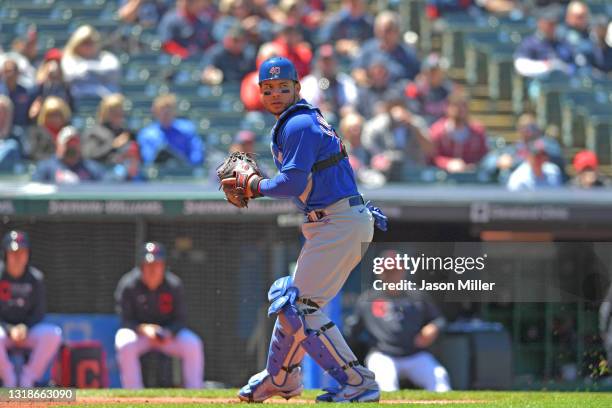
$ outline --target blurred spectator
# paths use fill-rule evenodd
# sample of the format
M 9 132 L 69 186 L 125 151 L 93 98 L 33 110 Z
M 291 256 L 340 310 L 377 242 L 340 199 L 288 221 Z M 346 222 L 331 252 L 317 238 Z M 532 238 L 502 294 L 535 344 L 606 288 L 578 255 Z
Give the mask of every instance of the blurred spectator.
M 260 48 L 257 55 L 256 64 L 256 70 L 251 72 L 244 77 L 241 83 L 240 96 L 242 102 L 246 110 L 251 111 L 263 111 L 264 109 L 261 100 L 258 80 L 259 82 L 259 66 L 266 60 L 275 56 L 280 56 L 279 50 L 275 44 L 271 43 L 264 43 Z
M 414 50 L 402 42 L 400 22 L 399 14 L 389 11 L 383 11 L 376 18 L 374 26 L 374 32 L 376 37 L 365 42 L 354 62 L 352 75 L 359 84 L 367 83 L 367 73 L 366 69 L 369 61 L 376 57 L 381 57 L 387 60 L 391 80 L 394 81 L 402 79 L 414 79 L 420 70 L 420 63 Z
M 313 56 L 312 51 L 308 43 L 304 42 L 302 35 L 297 27 L 288 25 L 282 26 L 273 43 L 277 48 L 280 55 L 290 60 L 294 65 L 300 79 L 304 77 L 310 73 L 312 58 Z
M 140 160 L 139 149 L 132 131 L 126 128 L 124 107 L 125 99 L 122 94 L 112 94 L 103 98 L 100 104 L 97 117 L 97 123 L 84 131 L 82 143 L 83 157 L 96 161 L 111 168 L 113 176 L 116 180 L 133 180 L 141 178 L 140 171 Z
M 559 39 L 567 43 L 573 51 L 575 63 L 580 67 L 587 66 L 593 60 L 594 44 L 591 39 L 590 34 L 590 11 L 588 5 L 580 1 L 573 1 L 567 6 L 564 24 L 560 25 L 557 30 L 557 35 Z
M 354 171 L 358 171 L 368 167 L 370 162 L 370 154 L 367 149 L 363 146 L 362 139 L 362 134 L 364 123 L 364 118 L 356 112 L 349 112 L 343 118 L 340 123 L 340 131 L 349 157 L 349 161 Z
M 352 78 L 348 75 L 342 72 L 338 71 L 338 63 L 333 46 L 326 44 L 319 47 L 317 54 L 315 71 L 302 80 L 301 96 L 310 103 L 319 108 L 327 119 L 332 122 L 336 122 L 342 110 L 355 105 L 357 100 L 357 88 Z
M 38 53 L 37 38 L 38 40 L 37 30 L 35 25 L 30 25 L 25 35 L 25 38 L 17 38 L 13 40 L 10 51 L 0 55 L 0 66 L 3 66 L 6 60 L 10 59 L 16 62 L 19 68 L 20 75 L 19 80 L 20 85 L 28 89 L 32 88 L 35 84 L 36 70 L 33 66 Z
M 433 145 L 430 139 L 426 123 L 422 118 L 412 114 L 406 107 L 405 100 L 392 100 L 386 104 L 386 110 L 365 123 L 362 136 L 362 143 L 372 157 L 371 162 L 371 167 L 387 175 L 390 179 L 399 180 L 402 176 L 402 169 L 406 167 L 411 168 L 417 168 L 424 167 L 433 153 Z
M 14 107 L 14 112 L 13 121 L 16 125 L 23 126 L 27 126 L 29 122 L 28 112 L 31 104 L 31 97 L 27 89 L 18 83 L 20 73 L 17 64 L 14 60 L 7 59 L 2 66 L 2 81 L 0 84 L 0 95 L 7 95 L 11 100 Z
M 116 56 L 109 52 L 101 50 L 101 37 L 96 29 L 88 25 L 82 25 L 71 36 L 65 47 L 61 62 L 64 78 L 69 83 L 72 96 L 76 99 L 86 96 L 94 96 L 101 97 L 118 91 L 118 86 L 120 75 L 120 64 Z
M 574 71 L 574 56 L 570 45 L 562 39 L 558 38 L 556 34 L 557 24 L 559 16 L 559 11 L 555 6 L 551 6 L 539 12 L 537 23 L 537 32 L 523 40 L 516 50 L 514 58 L 514 67 L 519 74 L 526 77 L 537 77 L 555 71 L 559 71 L 569 74 Z
M 570 182 L 573 186 L 585 189 L 589 189 L 595 187 L 606 187 L 610 185 L 610 181 L 601 176 L 598 169 L 599 165 L 597 157 L 594 152 L 587 150 L 582 150 L 576 154 L 573 161 L 573 166 L 575 171 L 575 175 Z
M 99 181 L 103 179 L 104 175 L 104 169 L 95 162 L 82 158 L 81 151 L 80 135 L 75 127 L 69 126 L 65 126 L 59 133 L 57 137 L 55 156 L 39 163 L 32 177 L 32 181 L 39 182 L 65 184 L 74 184 L 83 181 Z
M 421 73 L 417 76 L 413 82 L 409 82 L 405 89 L 405 94 L 408 99 L 408 105 L 413 112 L 423 117 L 429 125 L 444 116 L 448 105 L 448 99 L 453 89 L 453 84 L 447 77 L 448 61 L 437 54 L 429 54 L 423 62 Z
M 54 96 L 50 96 L 45 99 L 40 110 L 37 120 L 37 126 L 31 127 L 29 131 L 28 142 L 24 149 L 29 159 L 35 161 L 39 161 L 47 158 L 54 154 L 56 147 L 55 147 L 57 136 L 61 129 L 69 125 L 71 118 L 71 111 L 66 102 L 59 98 Z
M 324 17 L 323 8 L 323 2 L 307 2 L 303 0 L 280 0 L 277 7 L 270 10 L 270 16 L 273 22 L 279 25 L 288 25 L 295 26 L 299 28 L 303 37 L 308 43 L 312 44 L 315 39 L 314 37 Z
M 154 99 L 152 111 L 156 121 L 141 129 L 137 136 L 143 163 L 148 165 L 155 164 L 168 165 L 170 161 L 175 162 L 179 165 L 192 167 L 199 166 L 203 163 L 204 146 L 200 137 L 197 133 L 195 125 L 189 119 L 176 118 L 176 108 L 177 102 L 174 94 L 165 94 Z
M 451 390 L 448 372 L 427 349 L 434 343 L 446 322 L 440 311 L 424 292 L 416 291 L 386 290 L 382 291 L 371 289 L 360 296 L 355 306 L 354 314 L 347 319 L 346 331 L 348 340 L 357 340 L 360 334 L 365 334 L 365 341 L 369 347 L 369 352 L 365 360 L 367 367 L 375 373 L 376 380 L 382 392 L 398 391 L 400 379 L 407 378 L 416 386 L 435 392 L 445 392 Z M 387 269 L 380 276 L 381 282 L 398 284 L 407 277 L 404 269 Z
M 466 13 L 470 7 L 474 5 L 474 0 L 426 0 L 426 6 L 425 10 L 426 14 L 429 19 L 434 20 L 446 14 L 453 13 Z
M 270 41 L 273 39 L 273 25 L 271 21 L 257 14 L 255 6 L 251 0 L 221 0 L 219 3 L 219 9 L 220 15 L 215 21 L 212 33 L 215 41 L 221 42 L 230 28 L 236 24 L 240 24 L 247 34 L 248 41 L 253 45 L 257 46 L 263 42 Z
M 449 97 L 449 102 L 445 116 L 434 123 L 430 129 L 430 136 L 435 146 L 433 162 L 436 166 L 450 173 L 473 171 L 488 151 L 485 128 L 479 123 L 470 119 L 469 114 L 468 101 L 465 96 L 457 92 Z
M 54 48 L 47 51 L 43 61 L 38 70 L 36 79 L 37 85 L 32 96 L 33 100 L 29 112 L 30 120 L 37 117 L 43 101 L 49 96 L 55 96 L 64 100 L 74 112 L 74 102 L 70 91 L 70 87 L 64 80 L 60 64 L 62 56 L 61 50 Z
M 428 17 L 433 20 L 445 15 L 456 13 L 468 13 L 472 15 L 478 15 L 482 14 L 481 10 L 487 13 L 499 15 L 505 15 L 514 12 L 520 11 L 520 4 L 522 0 L 426 0 L 426 13 Z
M 358 86 L 357 108 L 358 112 L 368 120 L 380 112 L 384 111 L 384 102 L 394 99 L 397 99 L 400 93 L 396 86 L 398 84 L 392 84 L 389 77 L 389 73 L 385 58 L 375 57 L 369 64 L 368 70 L 369 86 Z
M 0 95 L 0 171 L 6 171 L 13 172 L 17 170 L 22 158 L 23 150 L 24 130 L 18 126 L 13 126 L 13 105 L 10 99 L 4 95 Z
M 546 143 L 543 140 L 539 139 L 529 143 L 528 151 L 528 155 L 525 161 L 514 170 L 510 176 L 507 183 L 507 188 L 512 191 L 531 191 L 548 187 L 560 187 L 562 183 L 561 171 L 559 167 L 549 161 Z
M 524 113 L 517 119 L 517 132 L 518 140 L 514 145 L 505 147 L 499 150 L 490 151 L 483 160 L 481 166 L 483 170 L 493 178 L 501 182 L 505 182 L 513 170 L 526 160 L 529 154 L 529 143 L 538 140 L 542 140 L 546 145 L 549 160 L 560 168 L 563 176 L 563 170 L 565 166 L 565 162 L 562 149 L 558 141 L 554 138 L 543 133 L 537 124 L 536 116 L 531 113 Z
M 342 9 L 338 12 L 330 16 L 328 20 L 320 30 L 320 34 L 319 43 L 333 43 L 338 53 L 342 55 L 355 56 L 358 52 L 361 44 L 373 37 L 373 18 L 367 11 L 367 3 L 363 0 L 342 0 Z
M 208 7 L 207 0 L 176 0 L 176 8 L 167 12 L 162 19 L 158 27 L 158 34 L 162 42 L 162 46 L 164 51 L 170 54 L 185 58 L 202 53 L 215 42 L 212 37 L 212 21 L 204 15 L 204 10 Z
M 594 44 L 592 57 L 590 64 L 602 72 L 608 74 L 612 72 L 612 42 L 608 43 L 606 40 L 606 36 L 609 31 L 612 36 L 612 22 L 610 22 L 610 18 L 605 16 L 597 16 L 594 20 L 591 35 L 592 40 Z
M 137 23 L 144 27 L 155 27 L 159 22 L 163 16 L 174 2 L 173 0 L 120 0 L 120 7 L 118 11 L 118 15 L 120 20 L 125 23 Z
M 247 43 L 245 32 L 238 23 L 229 30 L 221 43 L 213 45 L 204 56 L 204 68 L 202 74 L 202 82 L 214 85 L 224 82 L 232 82 L 237 83 L 243 79 L 245 75 L 255 69 L 255 49 Z

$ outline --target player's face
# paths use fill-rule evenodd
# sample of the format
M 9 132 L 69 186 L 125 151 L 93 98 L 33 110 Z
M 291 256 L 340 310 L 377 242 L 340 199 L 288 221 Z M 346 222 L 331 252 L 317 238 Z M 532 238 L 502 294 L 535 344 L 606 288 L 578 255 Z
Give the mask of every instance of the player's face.
M 260 92 L 262 103 L 267 111 L 277 116 L 287 109 L 290 106 L 295 103 L 300 91 L 300 84 L 290 80 L 268 80 L 260 84 Z
M 164 277 L 165 265 L 164 261 L 157 260 L 149 263 L 144 261 L 140 269 L 142 273 L 141 278 L 143 282 L 150 290 L 154 290 L 158 288 L 161 284 Z
M 17 278 L 21 277 L 25 270 L 25 266 L 27 265 L 29 257 L 29 250 L 26 248 L 21 248 L 15 251 L 7 251 L 6 255 L 7 271 L 12 277 Z

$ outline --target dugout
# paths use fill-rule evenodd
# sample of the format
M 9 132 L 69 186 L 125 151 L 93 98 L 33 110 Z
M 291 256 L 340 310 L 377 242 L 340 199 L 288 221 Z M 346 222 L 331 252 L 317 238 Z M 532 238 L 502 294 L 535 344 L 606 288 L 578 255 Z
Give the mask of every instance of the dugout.
M 205 184 L 160 183 L 136 185 L 106 185 L 46 186 L 34 184 L 5 184 L 0 187 L 0 211 L 3 233 L 12 228 L 22 228 L 30 233 L 32 244 L 32 262 L 46 274 L 49 312 L 114 314 L 113 292 L 120 276 L 133 267 L 139 246 L 145 240 L 157 240 L 168 245 L 170 269 L 180 275 L 185 284 L 188 307 L 188 323 L 205 342 L 207 379 L 238 387 L 264 364 L 272 322 L 265 317 L 267 288 L 275 278 L 287 274 L 289 265 L 295 261 L 300 248 L 298 228 L 301 218 L 288 201 L 255 200 L 247 211 L 236 209 L 223 201 L 221 193 Z M 397 186 L 362 191 L 366 197 L 382 207 L 392 221 L 388 233 L 376 233 L 375 241 L 469 241 L 492 240 L 525 241 L 575 241 L 587 246 L 594 241 L 612 241 L 612 193 L 565 190 L 531 193 L 511 193 L 497 187 L 443 186 Z M 597 327 L 597 300 L 607 284 L 605 274 L 592 276 L 580 270 L 576 279 L 590 297 L 574 303 L 512 304 L 485 303 L 446 310 L 448 314 L 480 315 L 485 320 L 502 322 L 511 335 L 515 388 L 586 388 L 584 379 L 594 374 L 602 352 Z M 349 283 L 343 304 L 348 307 L 356 294 Z

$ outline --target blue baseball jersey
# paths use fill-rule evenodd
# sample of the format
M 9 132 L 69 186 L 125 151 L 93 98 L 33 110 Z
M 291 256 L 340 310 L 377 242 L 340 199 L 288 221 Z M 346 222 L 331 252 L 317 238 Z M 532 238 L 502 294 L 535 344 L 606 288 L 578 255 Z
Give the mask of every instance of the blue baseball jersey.
M 299 209 L 305 212 L 324 208 L 341 199 L 359 194 L 356 183 L 354 174 L 347 157 L 337 163 L 321 170 L 312 172 L 313 165 L 336 155 L 342 151 L 342 145 L 341 140 L 335 131 L 322 116 L 319 110 L 308 104 L 302 99 L 282 113 L 272 130 L 272 137 L 271 148 L 276 166 L 280 172 L 284 172 L 295 169 L 302 171 L 309 175 L 306 188 L 302 194 L 292 199 Z

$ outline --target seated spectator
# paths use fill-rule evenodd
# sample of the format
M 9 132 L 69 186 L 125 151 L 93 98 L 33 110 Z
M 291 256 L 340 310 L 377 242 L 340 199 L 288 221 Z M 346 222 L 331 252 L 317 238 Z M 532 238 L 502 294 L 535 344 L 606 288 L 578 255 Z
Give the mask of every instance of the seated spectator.
M 319 2 L 316 5 L 311 2 L 307 2 L 303 0 L 282 0 L 278 2 L 278 6 L 270 9 L 270 18 L 275 24 L 282 25 L 288 25 L 298 27 L 303 37 L 308 43 L 312 44 L 315 39 L 314 37 L 325 16 L 322 9 L 323 2 Z
M 362 134 L 364 123 L 364 118 L 356 112 L 349 112 L 343 118 L 340 123 L 340 134 L 343 139 L 345 147 L 349 156 L 349 161 L 354 171 L 356 172 L 369 166 L 371 156 L 367 149 L 363 146 L 362 139 Z
M 70 87 L 64 80 L 60 64 L 62 56 L 61 50 L 55 48 L 49 50 L 45 55 L 44 60 L 38 70 L 36 81 L 37 85 L 32 95 L 33 101 L 29 111 L 29 116 L 32 120 L 38 116 L 43 101 L 50 96 L 55 96 L 64 100 L 74 112 L 74 102 L 70 91 Z
M 375 373 L 375 378 L 382 392 L 399 391 L 400 379 L 408 379 L 415 385 L 431 392 L 445 392 L 451 390 L 448 372 L 427 349 L 435 342 L 446 321 L 439 310 L 426 293 L 419 291 L 405 291 L 393 290 L 379 291 L 372 289 L 360 295 L 355 306 L 353 315 L 348 318 L 345 331 L 350 342 L 359 341 L 359 334 L 365 334 L 365 342 L 370 350 L 365 360 L 367 367 Z M 406 278 L 406 271 L 402 269 L 387 269 L 379 276 L 384 283 L 399 283 Z M 386 257 L 394 257 L 396 253 L 389 251 L 382 255 Z
M 405 89 L 405 94 L 408 99 L 408 105 L 412 111 L 421 116 L 426 120 L 429 125 L 444 116 L 448 105 L 448 99 L 453 89 L 453 84 L 447 77 L 448 61 L 437 54 L 431 54 L 423 61 L 421 73 L 417 76 L 413 82 L 409 82 Z
M 517 119 L 517 130 L 518 140 L 514 145 L 508 146 L 502 149 L 489 152 L 482 162 L 482 169 L 492 177 L 501 182 L 505 182 L 513 170 L 526 160 L 529 154 L 529 143 L 537 140 L 541 140 L 546 144 L 549 160 L 560 168 L 563 176 L 564 176 L 565 161 L 561 146 L 556 139 L 546 134 L 538 127 L 535 115 L 531 113 L 524 113 Z
M 100 104 L 97 117 L 97 123 L 84 131 L 82 143 L 83 156 L 88 159 L 94 160 L 112 169 L 113 178 L 117 180 L 134 180 L 142 178 L 140 171 L 140 156 L 134 133 L 125 127 L 125 113 L 123 107 L 126 99 L 120 94 L 112 94 L 103 98 Z
M 609 44 L 606 40 L 606 36 L 608 31 L 612 37 L 612 22 L 610 22 L 610 18 L 605 16 L 599 16 L 594 19 L 593 27 L 591 35 L 593 43 L 594 43 L 593 52 L 590 63 L 594 67 L 603 73 L 608 74 L 612 73 L 612 40 Z
M 433 145 L 430 139 L 426 122 L 421 118 L 411 113 L 406 107 L 404 99 L 390 101 L 386 105 L 386 110 L 365 123 L 362 136 L 362 143 L 372 157 L 371 167 L 383 173 L 391 180 L 400 180 L 402 176 L 402 169 L 406 167 L 411 168 L 418 168 L 426 166 L 429 158 L 433 152 Z
M 526 160 L 513 171 L 508 180 L 507 184 L 507 188 L 512 191 L 532 191 L 542 188 L 562 186 L 562 180 L 561 171 L 559 167 L 549 161 L 546 143 L 543 140 L 539 139 L 529 143 L 529 152 Z
M 39 161 L 48 158 L 53 155 L 56 150 L 56 142 L 57 136 L 61 129 L 69 125 L 71 118 L 71 111 L 65 101 L 55 96 L 49 96 L 43 102 L 37 120 L 37 126 L 29 128 L 28 142 L 24 149 L 28 158 L 34 161 Z
M 290 60 L 294 65 L 300 79 L 304 77 L 310 73 L 312 59 L 313 55 L 310 46 L 304 41 L 301 32 L 294 26 L 284 25 L 280 30 L 273 42 L 281 56 Z
M 577 66 L 582 67 L 587 66 L 593 57 L 594 45 L 590 37 L 590 11 L 588 5 L 580 1 L 572 1 L 567 5 L 564 24 L 559 25 L 557 29 L 557 37 L 569 45 L 574 55 L 574 59 Z
M 32 181 L 38 182 L 58 184 L 73 184 L 85 181 L 101 181 L 104 177 L 104 169 L 94 161 L 82 158 L 80 136 L 77 130 L 71 126 L 66 126 L 59 133 L 57 139 L 55 156 L 39 163 L 32 177 Z
M 122 388 L 139 389 L 143 387 L 140 357 L 149 351 L 157 351 L 181 359 L 183 387 L 195 389 L 201 388 L 204 380 L 204 354 L 202 341 L 199 336 L 186 327 L 187 309 L 184 286 L 180 278 L 167 268 L 165 248 L 159 242 L 147 242 L 143 246 L 138 263 L 133 269 L 122 276 L 117 285 L 115 292 L 116 309 L 120 319 L 120 327 L 115 336 L 115 344 Z
M 18 80 L 19 84 L 29 90 L 35 85 L 36 70 L 34 66 L 38 52 L 38 47 L 37 43 L 38 37 L 35 25 L 30 25 L 26 33 L 24 38 L 18 38 L 14 39 L 11 45 L 11 50 L 0 55 L 0 67 L 3 66 L 5 61 L 9 59 L 16 62 L 20 73 Z
M 600 174 L 598 169 L 599 165 L 597 157 L 594 152 L 587 150 L 582 150 L 575 155 L 573 162 L 573 166 L 575 171 L 575 175 L 571 181 L 571 185 L 579 188 L 586 189 L 597 187 L 610 187 L 610 180 L 605 178 Z
M 250 72 L 255 69 L 255 50 L 251 45 L 247 44 L 246 34 L 238 23 L 229 30 L 221 43 L 213 45 L 204 55 L 204 67 L 201 78 L 203 83 L 214 85 L 224 82 L 238 83 Z
M 204 147 L 201 138 L 197 133 L 195 125 L 187 119 L 176 118 L 176 97 L 172 94 L 160 95 L 154 100 L 152 109 L 155 121 L 142 129 L 138 133 L 137 138 L 143 163 L 147 165 L 160 164 L 164 165 L 175 164 L 182 166 L 195 167 L 203 164 Z
M 350 108 L 356 104 L 357 100 L 357 88 L 352 78 L 348 75 L 338 70 L 338 63 L 333 46 L 326 44 L 318 48 L 315 71 L 301 80 L 301 95 L 306 101 L 318 107 L 327 119 L 331 122 L 337 122 L 337 118 L 341 117 L 341 111 Z
M 82 25 L 72 34 L 65 47 L 61 62 L 64 79 L 69 83 L 72 96 L 77 100 L 81 97 L 92 96 L 100 97 L 117 92 L 120 75 L 120 64 L 116 56 L 109 52 L 101 50 L 101 37 L 96 29 L 88 25 Z
M 394 81 L 405 79 L 413 80 L 420 71 L 420 63 L 414 50 L 402 42 L 400 22 L 399 14 L 389 11 L 383 11 L 376 18 L 374 26 L 375 38 L 371 39 L 364 43 L 360 51 L 353 64 L 353 70 L 352 75 L 359 84 L 367 83 L 367 73 L 366 69 L 369 61 L 377 57 L 384 58 L 387 62 L 391 80 Z
M 258 15 L 254 2 L 248 0 L 221 0 L 219 3 L 219 10 L 220 16 L 215 20 L 212 32 L 215 42 L 221 42 L 230 28 L 236 24 L 240 24 L 247 34 L 247 39 L 250 44 L 255 46 L 273 39 L 273 33 L 274 27 L 273 23 L 263 16 Z
M 372 17 L 367 11 L 367 3 L 363 0 L 342 0 L 342 9 L 329 17 L 328 21 L 324 24 L 320 31 L 319 43 L 329 43 L 334 44 L 336 50 L 339 54 L 354 57 L 358 52 L 361 44 L 373 37 L 373 21 Z
M 276 45 L 272 43 L 264 43 L 260 48 L 257 55 L 256 64 L 256 70 L 251 72 L 244 77 L 241 83 L 240 96 L 242 102 L 246 110 L 251 111 L 261 111 L 265 110 L 261 101 L 259 86 L 259 67 L 267 59 L 280 55 L 279 51 Z
M 384 103 L 388 101 L 399 97 L 399 92 L 396 86 L 390 80 L 386 60 L 382 58 L 375 58 L 369 63 L 368 72 L 369 84 L 366 86 L 358 86 L 357 110 L 366 120 L 371 118 L 385 109 Z
M 430 128 L 430 136 L 435 146 L 433 159 L 433 163 L 438 167 L 450 173 L 473 171 L 487 152 L 488 148 L 485 128 L 479 123 L 470 119 L 469 114 L 468 102 L 464 95 L 457 92 L 449 97 L 449 102 L 445 116 L 434 123 Z
M 162 17 L 174 2 L 171 0 L 120 0 L 120 7 L 118 11 L 118 15 L 120 20 L 125 23 L 133 23 L 138 24 L 144 27 L 156 27 Z
M 430 20 L 434 20 L 439 18 L 445 15 L 455 13 L 467 13 L 470 8 L 474 6 L 474 0 L 426 0 L 426 6 L 425 11 L 427 16 Z
M 23 156 L 23 145 L 25 136 L 23 128 L 13 125 L 13 105 L 10 99 L 4 95 L 0 95 L 0 171 L 7 172 L 16 172 Z
M 472 15 L 479 15 L 484 12 L 499 15 L 505 15 L 511 13 L 520 11 L 522 0 L 426 0 L 426 13 L 429 19 L 434 20 L 442 16 L 457 13 L 468 13 Z
M 537 32 L 523 40 L 516 50 L 514 58 L 514 67 L 519 74 L 526 77 L 533 78 L 547 74 L 554 71 L 560 71 L 566 74 L 570 74 L 575 70 L 574 57 L 571 46 L 564 40 L 557 37 L 556 30 L 559 16 L 557 8 L 550 6 L 540 12 L 537 22 Z
M 167 12 L 162 19 L 158 27 L 158 34 L 162 42 L 162 48 L 166 53 L 184 58 L 200 54 L 202 53 L 214 43 L 211 32 L 212 28 L 212 22 L 203 14 L 205 9 L 208 7 L 207 0 L 176 0 L 176 8 Z
M 31 105 L 31 97 L 29 91 L 23 86 L 18 83 L 19 75 L 19 70 L 16 62 L 10 59 L 7 59 L 2 66 L 2 81 L 0 84 L 0 95 L 7 95 L 11 100 L 14 107 L 14 124 L 26 127 L 29 123 L 28 111 Z

